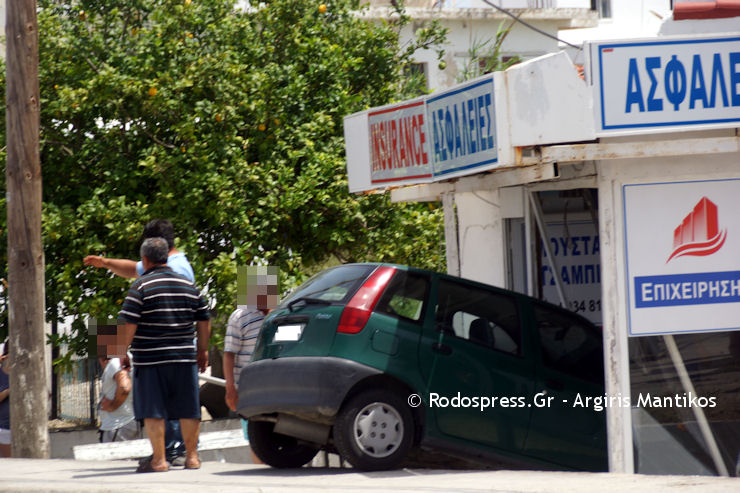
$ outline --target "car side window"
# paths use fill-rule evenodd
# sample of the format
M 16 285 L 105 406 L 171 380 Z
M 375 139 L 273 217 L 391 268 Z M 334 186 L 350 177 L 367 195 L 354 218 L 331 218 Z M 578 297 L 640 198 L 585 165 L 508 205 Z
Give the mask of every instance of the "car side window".
M 446 280 L 440 280 L 437 303 L 436 321 L 438 329 L 460 338 L 503 352 L 517 355 L 521 354 L 521 327 L 515 298 L 495 291 Z
M 428 297 L 430 280 L 427 276 L 417 274 L 404 271 L 397 271 L 376 306 L 375 311 L 381 313 L 412 321 L 418 322 L 423 318 L 424 310 Z
M 603 383 L 604 378 L 603 361 L 603 354 L 601 334 L 598 330 L 585 324 L 581 319 L 543 305 L 535 304 L 534 311 L 540 342 L 542 359 L 545 366 L 571 375 L 579 378 L 597 383 Z

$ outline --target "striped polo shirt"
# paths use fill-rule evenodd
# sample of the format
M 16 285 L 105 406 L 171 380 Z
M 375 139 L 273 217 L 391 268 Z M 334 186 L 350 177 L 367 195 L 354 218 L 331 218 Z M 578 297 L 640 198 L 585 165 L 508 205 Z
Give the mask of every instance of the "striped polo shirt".
M 224 344 L 224 351 L 236 354 L 234 366 L 234 381 L 237 388 L 239 383 L 239 378 L 242 368 L 249 362 L 254 351 L 264 316 L 263 312 L 252 306 L 243 306 L 236 309 L 231 315 L 228 321 Z
M 194 284 L 184 277 L 175 273 L 165 264 L 150 269 L 132 284 L 125 299 L 117 322 L 138 324 L 131 346 L 132 361 L 134 365 L 158 365 L 172 363 L 196 363 L 195 330 L 194 322 L 209 320 L 209 312 L 205 300 Z

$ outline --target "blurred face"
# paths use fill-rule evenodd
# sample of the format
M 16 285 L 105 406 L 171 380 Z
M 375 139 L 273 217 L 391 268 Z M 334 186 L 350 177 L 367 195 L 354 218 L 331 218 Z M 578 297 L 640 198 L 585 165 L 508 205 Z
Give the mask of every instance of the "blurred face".
M 98 334 L 96 341 L 97 353 L 99 357 L 108 358 L 113 358 L 115 357 L 122 358 L 126 356 L 126 348 L 124 334 L 119 334 L 117 330 L 113 333 Z
M 237 268 L 237 305 L 246 305 L 255 306 L 261 310 L 270 310 L 278 306 L 279 300 L 278 277 L 278 271 L 277 267 L 271 266 L 248 266 Z

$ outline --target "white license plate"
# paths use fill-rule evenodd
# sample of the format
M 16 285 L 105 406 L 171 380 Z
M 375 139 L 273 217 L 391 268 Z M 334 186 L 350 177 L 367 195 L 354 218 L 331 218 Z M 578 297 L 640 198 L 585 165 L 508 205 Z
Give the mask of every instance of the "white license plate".
M 305 325 L 304 324 L 300 324 L 296 325 L 279 325 L 273 339 L 274 342 L 282 342 L 297 341 L 301 338 L 302 331 Z

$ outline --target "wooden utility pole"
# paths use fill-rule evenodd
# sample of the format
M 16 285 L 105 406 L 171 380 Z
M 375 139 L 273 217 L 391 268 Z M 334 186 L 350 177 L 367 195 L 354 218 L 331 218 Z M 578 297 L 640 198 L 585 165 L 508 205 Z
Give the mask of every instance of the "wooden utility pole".
M 49 458 L 49 449 L 44 328 L 44 264 L 41 231 L 42 188 L 39 143 L 40 110 L 38 72 L 38 38 L 35 0 L 11 0 L 6 3 L 6 65 L 7 69 L 6 116 L 7 162 L 6 166 L 7 210 L 10 367 L 11 448 L 13 457 Z

